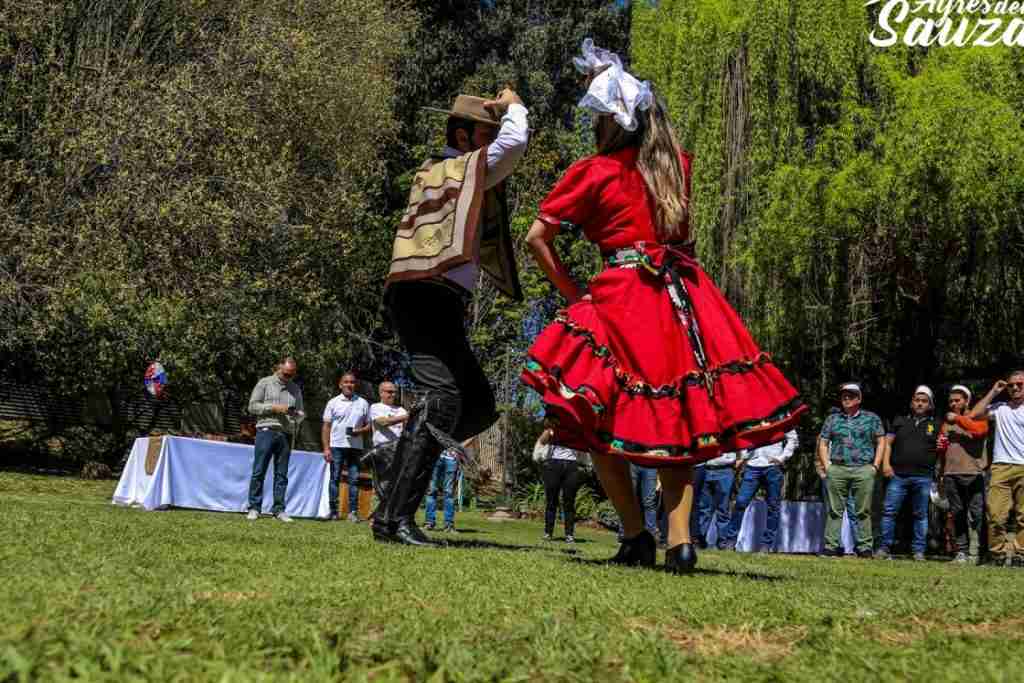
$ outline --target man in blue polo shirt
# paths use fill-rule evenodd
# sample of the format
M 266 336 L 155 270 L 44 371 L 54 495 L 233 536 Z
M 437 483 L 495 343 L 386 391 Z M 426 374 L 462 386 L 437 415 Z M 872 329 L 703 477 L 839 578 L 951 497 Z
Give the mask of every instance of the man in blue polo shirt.
M 875 414 L 861 409 L 862 392 L 857 383 L 846 383 L 840 387 L 841 412 L 829 415 L 822 428 L 818 443 L 818 454 L 820 465 L 825 472 L 828 498 L 824 548 L 824 555 L 839 556 L 844 552 L 840 546 L 843 514 L 848 496 L 853 494 L 858 530 L 857 555 L 869 559 L 872 555 L 873 537 L 870 517 L 874 482 L 885 452 L 884 430 L 881 419 Z

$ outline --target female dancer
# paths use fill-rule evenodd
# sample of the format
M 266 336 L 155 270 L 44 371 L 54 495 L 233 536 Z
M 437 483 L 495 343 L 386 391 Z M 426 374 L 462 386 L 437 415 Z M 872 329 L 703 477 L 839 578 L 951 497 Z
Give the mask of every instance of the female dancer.
M 691 572 L 697 560 L 689 533 L 693 466 L 722 452 L 755 447 L 783 439 L 805 410 L 796 392 L 756 344 L 733 309 L 697 263 L 688 236 L 691 157 L 680 149 L 663 105 L 648 86 L 624 70 L 617 55 L 594 47 L 588 38 L 575 66 L 588 76 L 588 91 L 579 104 L 593 113 L 598 153 L 573 164 L 542 204 L 526 240 L 541 268 L 570 304 L 535 341 L 521 379 L 540 393 L 549 413 L 558 419 L 557 443 L 592 453 L 599 480 L 623 521 L 623 542 L 612 562 L 634 566 L 653 566 L 657 543 L 645 529 L 629 476 L 629 462 L 659 468 L 670 525 L 665 567 L 677 573 Z M 573 280 L 551 245 L 563 222 L 578 225 L 587 239 L 600 247 L 606 268 L 582 291 Z

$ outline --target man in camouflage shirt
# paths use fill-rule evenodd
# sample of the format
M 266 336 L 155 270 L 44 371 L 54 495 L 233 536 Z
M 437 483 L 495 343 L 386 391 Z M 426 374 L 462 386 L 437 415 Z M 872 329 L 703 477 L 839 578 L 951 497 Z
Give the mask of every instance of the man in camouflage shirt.
M 822 428 L 819 439 L 818 455 L 821 467 L 825 470 L 828 497 L 824 549 L 824 554 L 838 556 L 843 552 L 840 546 L 843 514 L 848 496 L 853 494 L 858 532 L 856 551 L 859 557 L 868 558 L 872 556 L 873 537 L 870 517 L 874 482 L 885 452 L 884 429 L 881 419 L 875 414 L 861 409 L 861 390 L 859 384 L 847 383 L 840 388 L 841 411 L 828 416 Z

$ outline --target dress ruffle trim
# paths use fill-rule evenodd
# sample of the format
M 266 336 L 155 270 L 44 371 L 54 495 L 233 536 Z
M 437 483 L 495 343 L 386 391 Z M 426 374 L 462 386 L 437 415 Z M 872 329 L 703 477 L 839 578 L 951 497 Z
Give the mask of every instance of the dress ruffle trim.
M 680 459 L 685 458 L 709 459 L 721 452 L 723 444 L 729 445 L 738 438 L 748 439 L 761 432 L 779 431 L 784 425 L 788 429 L 806 409 L 797 396 L 764 416 L 730 425 L 720 432 L 695 435 L 689 444 L 648 444 L 625 439 L 605 430 L 596 429 L 595 433 L 599 442 L 608 447 L 608 452 L 631 456 Z M 584 402 L 598 419 L 607 411 L 599 399 L 596 390 L 589 385 L 571 386 L 565 383 L 563 370 L 557 366 L 546 368 L 535 358 L 530 358 L 524 369 L 524 375 L 534 380 L 530 385 L 539 385 L 570 403 Z
M 604 364 L 612 369 L 618 384 L 631 395 L 640 395 L 652 399 L 675 398 L 683 397 L 683 389 L 688 386 L 708 388 L 724 374 L 743 374 L 772 363 L 771 355 L 762 351 L 755 359 L 739 359 L 718 365 L 705 371 L 693 370 L 670 383 L 655 387 L 637 378 L 631 373 L 624 369 L 608 347 L 598 343 L 592 331 L 574 322 L 563 311 L 557 314 L 554 322 L 562 325 L 570 335 L 582 338 L 595 357 L 601 359 Z M 527 360 L 527 369 L 532 363 L 540 364 L 534 357 Z

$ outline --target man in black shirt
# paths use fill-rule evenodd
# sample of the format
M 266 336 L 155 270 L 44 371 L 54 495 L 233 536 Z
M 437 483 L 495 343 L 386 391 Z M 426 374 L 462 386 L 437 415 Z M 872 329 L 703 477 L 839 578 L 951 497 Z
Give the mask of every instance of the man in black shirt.
M 913 532 L 912 549 L 914 560 L 923 561 L 927 538 L 929 496 L 935 472 L 935 466 L 941 451 L 945 451 L 945 439 L 942 435 L 940 422 L 933 417 L 933 393 L 929 387 L 922 385 L 917 388 L 911 400 L 911 414 L 894 418 L 886 436 L 887 446 L 883 462 L 883 475 L 891 480 L 886 491 L 881 529 L 881 544 L 876 554 L 880 558 L 889 559 L 894 537 L 896 517 L 906 497 L 910 497 L 913 509 Z

